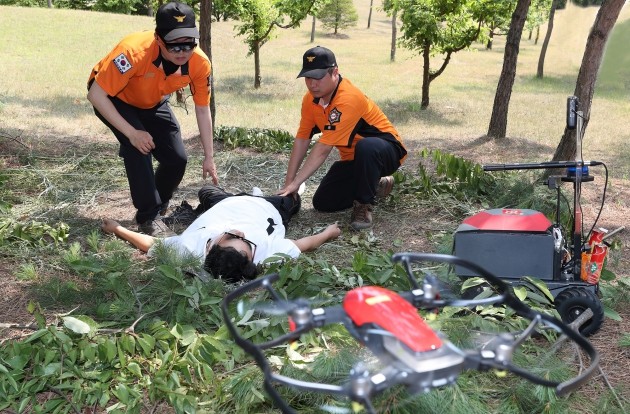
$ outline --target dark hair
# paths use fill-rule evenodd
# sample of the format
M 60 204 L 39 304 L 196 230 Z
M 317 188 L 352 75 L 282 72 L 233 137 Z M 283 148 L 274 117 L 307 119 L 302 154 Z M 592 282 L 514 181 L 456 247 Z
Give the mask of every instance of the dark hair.
M 215 278 L 220 278 L 228 282 L 233 283 L 245 280 L 251 280 L 255 278 L 257 274 L 257 267 L 249 259 L 232 247 L 222 247 L 218 245 L 214 245 L 207 254 L 204 261 L 203 268 Z

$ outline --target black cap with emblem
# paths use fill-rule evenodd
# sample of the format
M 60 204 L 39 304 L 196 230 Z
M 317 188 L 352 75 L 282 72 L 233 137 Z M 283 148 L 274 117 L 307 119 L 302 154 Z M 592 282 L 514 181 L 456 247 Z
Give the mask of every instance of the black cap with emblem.
M 332 51 L 324 47 L 318 46 L 306 51 L 303 57 L 303 65 L 301 70 L 297 77 L 305 77 L 309 78 L 320 79 L 324 77 L 328 69 L 337 66 L 336 59 Z
M 200 35 L 196 25 L 196 19 L 194 11 L 191 7 L 185 4 L 177 2 L 170 2 L 160 6 L 156 14 L 156 32 L 164 41 L 168 42 L 180 38 L 194 38 L 198 39 Z

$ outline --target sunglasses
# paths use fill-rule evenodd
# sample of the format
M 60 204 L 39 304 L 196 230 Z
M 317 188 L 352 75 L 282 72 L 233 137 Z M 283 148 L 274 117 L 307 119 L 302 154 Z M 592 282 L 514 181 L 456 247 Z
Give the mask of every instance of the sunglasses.
M 196 42 L 178 43 L 168 43 L 164 42 L 164 45 L 168 52 L 172 53 L 189 52 L 195 49 L 197 46 Z
M 237 234 L 232 233 L 228 231 L 224 232 L 222 236 L 217 243 L 218 245 L 226 236 L 228 240 L 233 239 L 237 239 L 242 241 L 249 245 L 250 249 L 252 253 L 252 260 L 255 256 L 255 254 L 257 246 L 255 243 L 248 239 Z

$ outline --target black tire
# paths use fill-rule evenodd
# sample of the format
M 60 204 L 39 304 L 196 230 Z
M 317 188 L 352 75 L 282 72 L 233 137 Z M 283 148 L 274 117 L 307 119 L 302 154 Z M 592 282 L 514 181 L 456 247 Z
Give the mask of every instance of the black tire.
M 580 288 L 568 288 L 559 293 L 554 302 L 557 311 L 564 323 L 570 323 L 577 319 L 583 312 L 590 308 L 593 313 L 592 318 L 583 325 L 578 331 L 583 335 L 588 337 L 598 331 L 602 326 L 604 318 L 604 310 L 601 301 L 595 294 L 588 290 Z

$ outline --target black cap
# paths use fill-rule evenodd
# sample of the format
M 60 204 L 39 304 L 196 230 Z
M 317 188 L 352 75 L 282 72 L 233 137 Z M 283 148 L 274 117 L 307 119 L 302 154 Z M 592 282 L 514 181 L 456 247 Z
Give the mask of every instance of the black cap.
M 305 77 L 309 78 L 320 79 L 324 77 L 328 69 L 337 66 L 335 56 L 331 50 L 320 46 L 317 46 L 306 51 L 303 57 L 303 65 L 301 70 L 297 77 Z
M 189 37 L 198 39 L 200 35 L 196 25 L 196 19 L 195 14 L 192 8 L 185 4 L 177 2 L 169 2 L 159 7 L 156 16 L 156 33 L 165 41 L 171 41 L 175 39 Z

